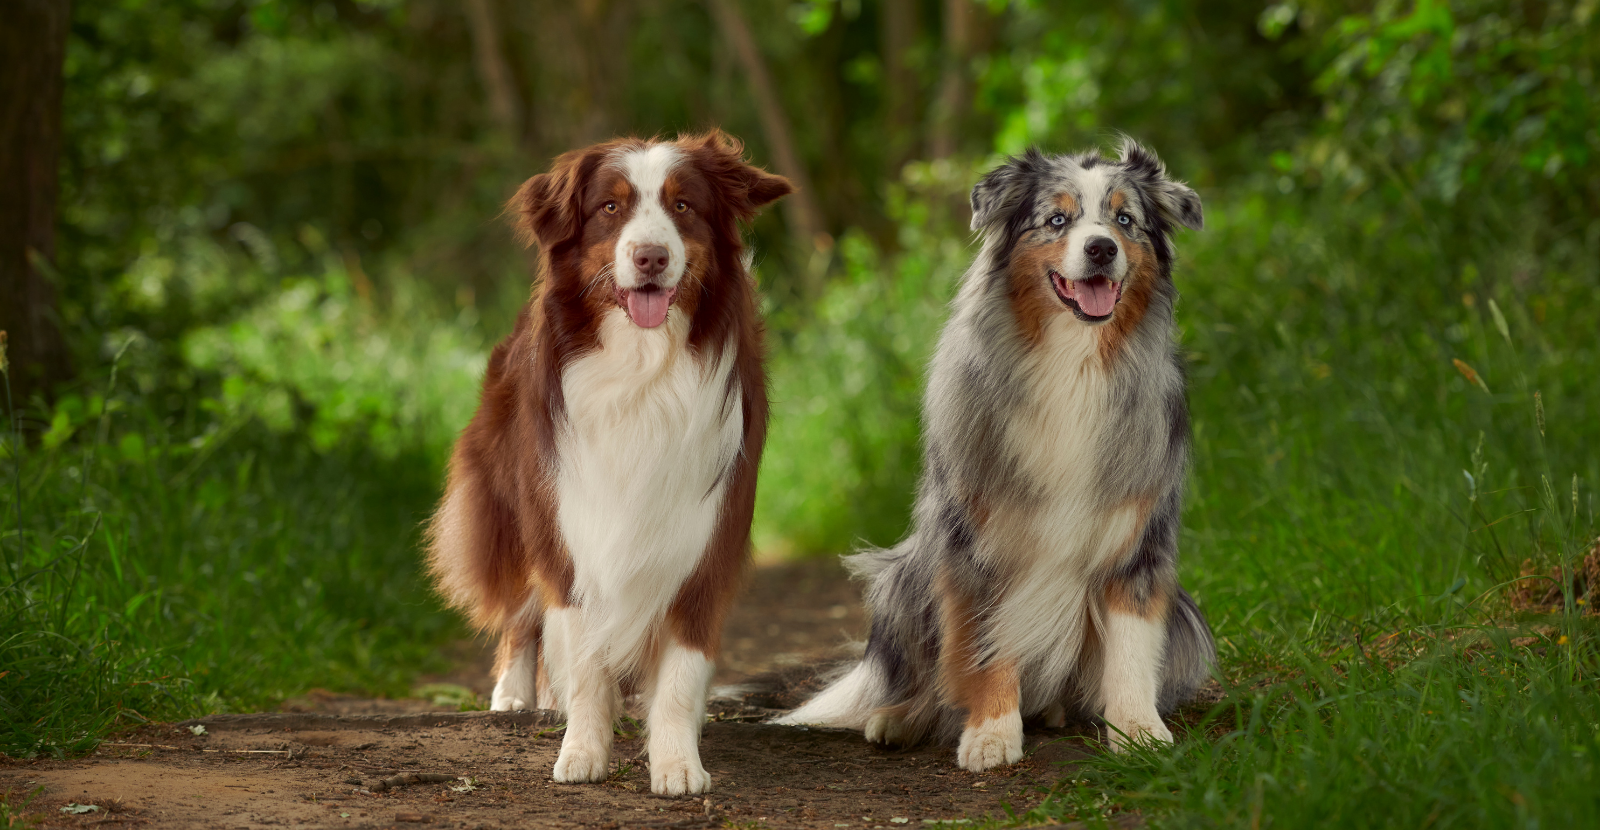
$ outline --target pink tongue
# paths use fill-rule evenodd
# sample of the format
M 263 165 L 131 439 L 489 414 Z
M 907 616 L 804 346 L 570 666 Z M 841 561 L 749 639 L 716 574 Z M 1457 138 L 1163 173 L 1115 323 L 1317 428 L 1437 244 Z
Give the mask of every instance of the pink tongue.
M 1111 282 L 1103 277 L 1077 281 L 1074 287 L 1073 297 L 1083 312 L 1091 317 L 1099 317 L 1111 314 L 1117 299 L 1115 289 Z
M 671 292 L 664 290 L 645 292 L 635 290 L 627 292 L 627 311 L 634 324 L 646 328 L 653 328 L 662 324 L 666 319 L 671 299 Z

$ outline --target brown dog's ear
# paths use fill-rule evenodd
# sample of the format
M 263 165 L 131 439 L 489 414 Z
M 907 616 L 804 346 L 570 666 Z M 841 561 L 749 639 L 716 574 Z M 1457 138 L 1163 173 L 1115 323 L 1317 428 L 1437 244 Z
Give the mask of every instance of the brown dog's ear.
M 603 145 L 564 154 L 556 159 L 549 172 L 533 176 L 522 185 L 506 206 L 506 212 L 513 216 L 518 238 L 525 245 L 537 244 L 547 249 L 578 235 L 581 230 L 583 185 L 604 158 L 608 147 Z
M 768 173 L 746 162 L 743 157 L 743 144 L 736 138 L 717 128 L 703 135 L 679 140 L 679 144 L 694 158 L 708 177 L 721 189 L 724 203 L 731 206 L 739 219 L 747 220 L 755 216 L 763 206 L 795 191 L 794 186 L 784 177 Z

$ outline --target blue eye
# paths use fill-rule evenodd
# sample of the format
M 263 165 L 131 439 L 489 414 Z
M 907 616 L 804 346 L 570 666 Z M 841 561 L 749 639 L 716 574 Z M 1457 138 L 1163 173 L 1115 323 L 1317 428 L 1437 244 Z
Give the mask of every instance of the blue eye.
M 1129 215 L 1124 213 L 1122 214 L 1118 214 L 1117 219 L 1118 223 L 1123 226 L 1130 226 L 1132 221 Z
M 1055 227 L 1063 227 L 1066 223 L 1066 217 L 1062 214 L 1058 213 L 1050 217 L 1049 224 Z

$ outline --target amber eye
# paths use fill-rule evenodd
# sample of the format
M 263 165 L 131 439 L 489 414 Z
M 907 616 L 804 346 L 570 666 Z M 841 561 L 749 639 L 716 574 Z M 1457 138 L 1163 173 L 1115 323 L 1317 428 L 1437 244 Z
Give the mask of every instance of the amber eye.
M 674 208 L 677 213 L 686 213 L 689 209 L 689 205 L 684 201 L 680 200 L 675 203 Z
M 603 204 L 603 211 L 608 214 L 616 214 L 618 210 L 618 205 L 614 200 Z

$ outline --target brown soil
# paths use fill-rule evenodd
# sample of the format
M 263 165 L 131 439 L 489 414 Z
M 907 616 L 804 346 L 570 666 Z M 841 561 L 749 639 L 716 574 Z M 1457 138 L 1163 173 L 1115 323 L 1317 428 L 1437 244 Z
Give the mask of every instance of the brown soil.
M 951 747 L 892 750 L 869 746 L 858 733 L 773 726 L 759 723 L 815 684 L 816 667 L 851 656 L 850 639 L 864 636 L 865 622 L 856 593 L 836 564 L 828 562 L 761 567 L 728 625 L 723 665 L 714 682 L 713 720 L 705 729 L 700 751 L 714 782 L 709 797 L 653 797 L 636 723 L 618 728 L 611 779 L 600 785 L 557 785 L 548 778 L 562 737 L 553 713 L 445 712 L 425 700 L 389 701 L 315 693 L 287 703 L 283 712 L 203 718 L 193 723 L 149 726 L 104 744 L 92 757 L 71 761 L 0 761 L 0 791 L 20 795 L 44 787 L 27 809 L 47 827 L 112 824 L 163 828 L 348 827 L 895 827 L 1024 811 L 1065 772 L 1059 765 L 1085 755 L 1084 738 L 1094 730 L 1029 730 L 1025 761 L 980 776 L 959 770 Z M 464 669 L 447 679 L 486 694 L 491 685 L 481 643 L 464 649 Z M 78 816 L 61 812 L 73 803 L 100 808 Z

